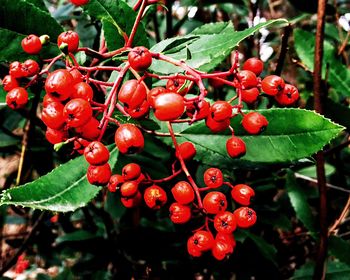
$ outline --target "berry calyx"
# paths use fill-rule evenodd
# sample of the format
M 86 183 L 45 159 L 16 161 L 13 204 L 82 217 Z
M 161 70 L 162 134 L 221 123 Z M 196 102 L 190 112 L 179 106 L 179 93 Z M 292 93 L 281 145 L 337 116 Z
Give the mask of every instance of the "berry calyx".
M 285 84 L 284 80 L 280 77 L 276 75 L 269 75 L 264 78 L 261 83 L 262 91 L 268 95 L 273 96 L 274 96 L 282 92 L 285 86 Z
M 232 158 L 238 158 L 245 155 L 246 153 L 246 146 L 244 142 L 241 138 L 234 136 L 233 136 L 227 140 L 226 144 L 226 148 L 228 155 Z
M 295 86 L 288 84 L 286 84 L 282 92 L 281 92 L 274 96 L 276 101 L 281 105 L 284 106 L 289 106 L 295 103 L 299 98 L 299 94 L 298 90 Z
M 187 88 L 189 87 L 185 87 L 186 80 L 181 78 L 173 78 L 175 79 L 170 79 L 167 81 L 166 88 L 169 92 L 174 92 L 182 96 L 186 95 L 189 89 Z
M 131 67 L 137 71 L 143 71 L 147 69 L 152 63 L 152 56 L 148 49 L 145 47 L 141 46 L 133 48 L 129 53 L 128 56 L 128 61 Z
M 40 52 L 42 48 L 42 44 L 40 38 L 37 36 L 33 34 L 29 35 L 22 40 L 21 43 L 22 48 L 26 53 L 34 55 L 39 53 Z
M 57 39 L 57 44 L 59 48 L 63 51 L 64 51 L 65 47 L 67 51 L 71 53 L 75 52 L 78 48 L 79 44 L 79 36 L 77 32 L 73 31 L 65 31 L 60 34 Z
M 250 134 L 259 134 L 265 130 L 268 124 L 268 122 L 266 118 L 264 116 L 257 112 L 251 112 L 243 116 L 242 124 L 243 128 Z
M 191 209 L 189 206 L 180 204 L 181 203 L 172 203 L 169 209 L 171 221 L 176 224 L 181 224 L 185 223 L 189 221 L 191 217 Z
M 237 184 L 239 185 L 235 185 L 231 191 L 231 195 L 234 200 L 238 203 L 242 205 L 247 206 L 250 204 L 251 196 L 252 198 L 255 194 L 254 190 L 249 186 L 244 184 Z
M 217 213 L 225 211 L 227 207 L 227 202 L 226 197 L 223 193 L 215 191 L 207 193 L 203 200 L 203 207 L 205 211 L 209 214 L 217 214 Z
M 235 215 L 237 226 L 241 228 L 248 228 L 252 226 L 256 223 L 257 218 L 256 214 L 254 210 L 248 207 L 241 207 L 237 209 L 236 209 L 233 214 Z
M 193 143 L 189 142 L 184 142 L 179 145 L 175 155 L 178 159 L 180 154 L 181 156 L 184 161 L 188 161 L 193 159 L 196 154 L 196 149 Z
M 234 214 L 230 212 L 226 211 L 225 212 L 219 213 L 215 216 L 214 221 L 214 226 L 217 231 L 224 234 L 229 234 L 233 232 L 236 228 L 236 222 Z
M 92 165 L 102 165 L 108 162 L 110 154 L 108 150 L 105 145 L 104 145 L 100 142 L 96 141 L 92 141 L 84 150 L 84 155 L 87 162 Z
M 209 250 L 213 247 L 214 243 L 214 239 L 212 234 L 209 232 L 204 230 L 200 230 L 196 232 L 195 233 L 190 239 L 196 249 L 202 252 L 205 251 Z
M 208 188 L 216 188 L 220 187 L 223 183 L 223 175 L 220 169 L 216 168 L 208 168 L 204 173 L 204 182 Z
M 144 200 L 146 204 L 149 208 L 156 209 L 158 209 L 164 205 L 167 201 L 167 195 L 165 191 L 160 187 L 156 185 L 152 185 L 145 190 L 144 195 Z
M 190 184 L 188 182 L 184 181 L 179 181 L 181 182 L 176 183 L 174 187 L 171 190 L 173 196 L 176 201 L 181 204 L 187 204 L 192 203 L 195 197 L 194 191 Z
M 22 108 L 24 108 L 28 101 L 28 93 L 24 88 L 20 87 L 16 87 L 7 93 L 6 98 L 6 102 L 9 107 L 14 110 Z
M 115 137 L 115 141 L 116 145 L 121 153 L 128 154 L 137 153 L 142 151 L 144 147 L 144 138 L 141 132 L 135 125 L 131 124 L 123 124 L 116 130 Z

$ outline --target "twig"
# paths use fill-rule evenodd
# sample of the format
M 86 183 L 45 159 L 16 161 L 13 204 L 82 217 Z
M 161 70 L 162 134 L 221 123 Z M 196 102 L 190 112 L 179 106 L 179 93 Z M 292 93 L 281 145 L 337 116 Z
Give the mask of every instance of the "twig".
M 350 206 L 350 194 L 347 201 L 347 202 L 344 208 L 339 217 L 330 228 L 328 232 L 328 235 L 335 234 L 336 236 L 338 229 L 339 225 L 341 225 L 348 214 Z
M 280 52 L 277 62 L 277 65 L 275 71 L 275 75 L 281 76 L 279 75 L 281 75 L 284 64 L 285 59 L 288 49 L 288 40 L 290 35 L 292 31 L 292 27 L 291 24 L 289 24 L 284 28 L 284 32 L 282 36 L 282 40 Z
M 317 185 L 318 183 L 317 179 L 312 178 L 301 174 L 299 173 L 295 173 L 295 177 L 298 178 L 311 182 Z M 348 189 L 343 188 L 332 184 L 327 183 L 326 185 L 327 187 L 328 188 L 340 191 L 345 192 L 350 194 L 350 190 Z

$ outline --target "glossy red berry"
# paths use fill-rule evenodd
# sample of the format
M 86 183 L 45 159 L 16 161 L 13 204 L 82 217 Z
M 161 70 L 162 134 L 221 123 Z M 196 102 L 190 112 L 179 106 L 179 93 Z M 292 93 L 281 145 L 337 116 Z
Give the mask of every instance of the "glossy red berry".
M 243 90 L 244 89 L 248 89 L 254 87 L 256 87 L 258 84 L 258 80 L 255 74 L 251 71 L 247 70 L 244 70 L 237 73 L 237 78 Z
M 110 154 L 108 150 L 105 145 L 98 141 L 93 141 L 85 148 L 84 153 L 85 158 L 87 162 L 91 165 L 102 165 L 108 162 Z
M 178 144 L 178 149 L 175 154 L 175 155 L 178 159 L 180 154 L 181 156 L 184 161 L 188 161 L 193 159 L 196 154 L 196 149 L 193 143 L 189 142 L 184 142 L 179 145 Z
M 122 170 L 122 175 L 125 181 L 132 180 L 136 180 L 141 174 L 141 169 L 140 165 L 139 165 L 135 163 L 130 163 L 126 165 L 125 165 Z
M 197 240 L 195 245 L 194 237 L 192 236 L 188 239 L 187 244 L 187 250 L 190 256 L 191 255 L 193 257 L 200 257 L 202 254 L 202 252 L 199 248 L 198 250 L 197 243 L 198 243 Z
M 258 97 L 260 92 L 259 92 L 258 88 L 254 87 L 253 88 L 241 90 L 241 97 L 242 101 L 246 102 L 247 104 L 251 104 L 257 101 Z
M 50 73 L 47 78 L 45 84 L 45 91 L 55 97 L 61 100 L 61 101 L 65 100 L 70 97 L 73 91 L 74 80 L 72 74 L 71 76 L 70 72 L 64 69 L 59 69 Z
M 65 118 L 63 114 L 64 107 L 61 103 L 57 102 L 52 102 L 46 105 L 43 109 L 41 118 L 47 127 L 49 127 L 53 129 L 59 129 L 63 127 L 65 123 Z
M 215 240 L 212 250 L 212 254 L 214 258 L 221 261 L 233 253 L 233 251 L 234 247 L 227 243 L 221 240 Z
M 31 59 L 27 59 L 24 63 L 21 64 L 22 69 L 22 73 L 23 77 L 31 77 L 39 73 L 40 68 L 39 64 L 35 61 Z
M 137 153 L 142 151 L 144 147 L 144 138 L 141 132 L 135 125 L 131 124 L 123 124 L 116 130 L 115 137 L 115 141 L 116 145 L 121 153 L 129 153 L 127 154 Z
M 255 57 L 253 57 L 246 60 L 243 65 L 243 70 L 247 70 L 251 71 L 257 76 L 258 76 L 262 73 L 264 66 L 264 62 L 259 59 Z
M 129 53 L 128 56 L 128 61 L 131 67 L 137 71 L 143 71 L 147 69 L 152 63 L 152 56 L 150 52 L 146 47 L 141 46 L 133 48 Z
M 100 134 L 101 130 L 99 127 L 99 121 L 93 117 L 84 125 L 79 127 L 77 127 L 75 128 L 76 134 L 77 132 L 80 136 L 81 137 L 88 140 L 94 140 L 98 138 Z
M 149 208 L 156 209 L 158 209 L 164 205 L 167 201 L 167 195 L 165 191 L 160 187 L 156 185 L 152 185 L 145 190 L 144 195 L 144 200 L 146 204 Z
M 66 44 L 67 45 L 66 47 L 69 53 L 70 52 L 74 52 L 78 49 L 79 45 L 79 36 L 77 32 L 73 31 L 65 31 L 67 32 L 63 32 L 58 36 L 57 41 L 57 45 L 61 50 L 64 45 L 62 44 Z
M 155 97 L 162 93 L 166 92 L 167 90 L 165 88 L 161 87 L 154 87 L 156 88 L 152 88 L 147 94 L 147 101 L 149 104 L 149 106 L 154 107 L 154 101 Z
M 232 234 L 227 234 L 220 232 L 218 232 L 215 237 L 215 241 L 221 241 L 233 247 L 233 249 L 236 245 L 236 242 L 234 238 L 234 235 Z
M 208 214 L 217 214 L 217 213 L 225 211 L 227 207 L 227 202 L 226 197 L 223 193 L 215 191 L 214 191 L 207 193 L 203 200 L 203 207 Z
M 269 75 L 264 78 L 261 83 L 262 91 L 268 95 L 274 96 L 282 92 L 285 86 L 285 84 L 284 80 L 280 77 L 276 75 Z
M 230 125 L 230 119 L 228 118 L 224 120 L 219 122 L 214 120 L 211 115 L 210 113 L 206 119 L 206 123 L 205 121 L 207 127 L 209 128 L 212 133 L 216 133 L 221 132 L 227 129 Z
M 37 54 L 41 51 L 42 47 L 42 45 L 41 41 L 39 37 L 33 34 L 31 34 L 24 38 L 21 42 L 22 49 L 27 53 L 32 55 Z
M 250 204 L 250 200 L 255 194 L 254 190 L 249 186 L 244 184 L 237 184 L 239 185 L 235 185 L 231 191 L 231 195 L 234 200 L 238 203 L 242 205 L 247 206 Z
M 254 210 L 248 207 L 241 207 L 237 209 L 236 209 L 233 214 L 235 215 L 237 226 L 240 228 L 248 228 L 252 226 L 256 223 L 257 218 L 256 214 Z
M 281 105 L 285 106 L 289 106 L 295 103 L 299 98 L 299 94 L 298 90 L 295 86 L 288 84 L 286 84 L 282 92 L 274 96 L 276 101 Z
M 20 87 L 16 87 L 7 93 L 6 98 L 6 102 L 9 107 L 14 110 L 22 108 L 27 104 L 28 100 L 28 93 L 24 88 Z
M 220 187 L 223 183 L 223 175 L 220 169 L 216 168 L 208 168 L 204 173 L 204 182 L 207 187 L 212 188 L 216 188 Z
M 73 68 L 68 72 L 72 75 L 73 79 L 73 85 L 78 84 L 76 83 L 82 82 L 84 81 L 84 77 L 78 69 L 74 68 Z
M 264 116 L 257 112 L 251 112 L 243 116 L 242 124 L 243 128 L 250 134 L 259 134 L 265 130 L 268 124 L 268 122 L 266 118 Z
M 87 146 L 88 146 L 90 142 L 86 140 L 81 138 L 76 138 L 78 139 L 74 140 L 73 145 L 73 150 L 81 155 L 83 154 L 86 147 Z
M 186 80 L 181 78 L 173 78 L 175 79 L 170 79 L 167 81 L 166 88 L 169 92 L 174 92 L 183 96 L 186 95 L 189 89 L 185 86 Z
M 196 249 L 197 249 L 202 252 L 210 250 L 213 247 L 214 243 L 214 239 L 213 235 L 209 232 L 204 230 L 200 230 L 196 232 L 195 233 L 192 237 L 191 241 Z
M 142 194 L 139 192 L 137 192 L 135 196 L 131 197 L 122 197 L 121 200 L 122 204 L 127 208 L 131 208 L 136 207 L 140 205 L 142 200 Z
M 85 100 L 80 98 L 76 98 L 69 101 L 64 107 L 63 113 L 66 120 L 67 125 L 70 127 L 77 127 L 85 125 L 91 118 L 92 116 L 92 110 L 91 106 L 89 102 Z
M 224 101 L 216 101 L 211 107 L 211 115 L 212 119 L 218 122 L 223 121 L 224 121 L 232 116 L 232 107 L 228 102 Z
M 87 178 L 90 184 L 101 186 L 106 185 L 109 181 L 112 174 L 110 166 L 107 162 L 106 164 L 97 166 L 91 165 L 88 167 L 87 174 Z
M 128 182 L 124 182 L 120 187 L 120 192 L 122 197 L 133 197 L 138 191 L 138 187 L 139 185 L 137 181 L 126 181 Z
M 195 101 L 187 105 L 186 106 L 186 115 L 187 113 L 188 117 L 193 118 L 195 114 L 195 119 L 198 120 L 200 120 L 206 118 L 210 113 L 210 103 L 204 100 L 198 100 L 200 101 Z
M 107 187 L 110 192 L 116 192 L 117 188 L 118 190 L 122 184 L 123 182 L 124 184 L 124 180 L 122 176 L 118 174 L 116 174 L 111 176 L 109 181 Z
M 94 96 L 93 90 L 90 85 L 84 82 L 80 82 L 75 84 L 72 92 L 71 97 L 72 99 L 79 98 L 86 99 L 84 100 L 91 101 L 93 98 L 93 94 Z
M 156 118 L 161 121 L 167 121 L 174 120 L 178 118 L 183 114 L 185 106 L 184 105 L 184 101 L 182 96 L 172 92 L 168 92 L 170 93 L 164 93 L 157 95 L 154 99 L 154 113 Z
M 237 158 L 245 155 L 246 153 L 246 146 L 244 142 L 241 138 L 234 136 L 233 136 L 227 140 L 226 144 L 226 148 L 228 155 L 232 158 Z
M 141 83 L 134 79 L 130 80 L 129 80 L 123 84 L 118 94 L 118 100 L 123 103 L 130 109 L 134 108 L 141 104 L 146 98 L 147 94 L 145 86 Z
M 194 200 L 195 196 L 194 191 L 190 184 L 188 182 L 184 181 L 179 181 L 181 182 L 176 183 L 174 187 L 171 190 L 173 196 L 176 201 L 181 204 L 188 204 L 192 202 Z
M 80 6 L 88 4 L 90 0 L 69 0 L 71 3 L 77 6 Z
M 191 209 L 189 206 L 180 204 L 181 203 L 176 203 L 171 204 L 170 209 L 169 207 L 170 217 L 171 221 L 176 224 L 181 224 L 185 223 L 189 221 L 191 217 Z
M 144 100 L 143 102 L 135 107 L 131 108 L 128 108 L 126 105 L 124 108 L 125 110 L 130 116 L 131 117 L 135 119 L 139 119 L 145 117 L 146 115 L 149 111 L 149 105 L 147 101 L 148 100 Z
M 221 233 L 228 234 L 232 233 L 236 228 L 236 222 L 234 214 L 230 212 L 226 211 L 217 214 L 214 219 L 214 226 L 217 231 Z
M 208 81 L 211 86 L 215 88 L 220 88 L 224 86 L 226 84 L 221 80 L 213 78 L 209 78 L 211 79 L 208 79 Z M 219 73 L 219 71 L 215 71 L 212 73 Z M 224 79 L 227 77 L 220 77 L 218 78 Z
M 10 75 L 6 75 L 3 79 L 2 82 L 3 87 L 6 92 L 8 92 L 17 87 L 19 87 L 19 83 L 18 82 L 15 78 Z
M 61 101 L 57 98 L 53 96 L 50 94 L 45 94 L 43 98 L 43 102 L 42 103 L 43 107 L 45 107 L 49 104 L 53 102 L 57 102 L 60 103 Z
M 46 131 L 45 136 L 49 143 L 53 144 L 54 145 L 63 142 L 68 138 L 68 134 L 66 130 L 59 130 L 53 129 L 49 127 L 48 127 Z
M 16 61 L 12 62 L 9 66 L 9 74 L 14 78 L 22 78 L 24 75 L 22 71 L 22 63 L 18 62 L 19 61 Z

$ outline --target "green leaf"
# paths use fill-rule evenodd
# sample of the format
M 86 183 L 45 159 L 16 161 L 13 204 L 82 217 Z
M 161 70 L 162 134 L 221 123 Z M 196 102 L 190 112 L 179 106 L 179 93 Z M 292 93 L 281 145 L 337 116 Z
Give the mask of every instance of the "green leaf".
M 191 54 L 191 58 L 186 61 L 188 65 L 202 71 L 211 71 L 224 60 L 241 41 L 250 36 L 260 29 L 275 24 L 288 22 L 282 18 L 261 23 L 251 28 L 246 29 L 242 31 L 234 31 L 232 23 L 223 23 L 207 24 L 194 30 L 193 32 L 186 36 L 174 38 L 162 41 L 151 48 L 151 51 L 156 52 L 162 52 L 177 60 L 186 60 L 189 51 Z M 152 71 L 164 74 L 169 74 L 183 71 L 183 70 L 168 63 L 154 59 L 150 68 Z
M 350 267 L 347 265 L 343 263 L 334 261 L 329 261 L 328 263 L 327 261 L 327 266 L 326 279 L 329 280 L 347 280 L 349 279 Z M 307 280 L 312 279 L 314 272 L 314 265 L 312 262 L 308 262 L 296 271 L 291 279 L 294 280 Z
M 98 235 L 92 233 L 85 230 L 76 230 L 76 231 L 60 236 L 56 239 L 56 243 L 59 244 L 64 242 L 68 242 L 81 241 L 93 239 L 98 237 Z
M 350 265 L 350 254 L 349 256 L 350 248 L 350 243 L 339 237 L 335 236 L 330 236 L 329 241 L 329 250 L 331 255 L 335 256 L 338 260 L 347 264 L 348 265 Z
M 299 170 L 297 172 L 302 175 L 313 178 L 317 178 L 316 170 L 316 166 L 314 165 L 312 166 L 306 167 Z M 325 165 L 325 175 L 328 176 L 332 175 L 336 170 L 335 167 L 327 163 Z
M 257 111 L 266 117 L 269 122 L 267 129 L 260 135 L 248 135 L 243 129 L 240 123 L 242 118 L 238 116 L 232 119 L 231 123 L 236 135 L 242 138 L 246 144 L 247 150 L 247 154 L 239 159 L 234 160 L 228 157 L 226 150 L 226 142 L 230 136 L 230 131 L 228 130 L 220 134 L 213 134 L 205 125 L 204 121 L 193 125 L 182 130 L 180 134 L 182 137 L 178 140 L 185 141 L 190 141 L 196 145 L 197 151 L 196 158 L 206 164 L 232 168 L 233 161 L 242 168 L 242 165 L 263 164 L 289 163 L 312 155 L 323 148 L 327 144 L 343 130 L 343 127 L 334 123 L 315 112 L 301 109 L 270 109 Z
M 73 211 L 80 207 L 84 206 L 95 197 L 101 188 L 89 184 L 86 178 L 86 172 L 88 165 L 83 156 L 81 156 L 58 167 L 48 174 L 39 178 L 35 181 L 27 184 L 4 191 L 1 194 L 0 205 L 9 204 L 37 209 L 64 212 Z M 116 146 L 111 152 L 110 160 L 109 162 L 112 168 L 116 164 L 118 153 Z
M 307 197 L 302 187 L 300 187 L 295 178 L 293 173 L 289 170 L 288 172 L 286 183 L 286 190 L 293 208 L 295 212 L 297 217 L 311 233 L 315 233 L 315 220 L 307 200 Z
M 36 7 L 42 10 L 42 11 L 49 12 L 43 0 L 23 0 L 25 1 L 32 4 Z
M 7 134 L 5 133 L 0 129 L 0 148 L 2 148 L 16 145 L 20 143 L 21 141 L 21 139 L 15 137 Z
M 124 39 L 121 33 L 124 32 L 129 36 L 131 32 L 133 25 L 137 15 L 136 12 L 123 1 L 107 0 L 91 0 L 88 4 L 83 7 L 89 15 L 101 20 L 106 41 L 109 50 L 115 50 L 124 46 Z M 141 22 L 134 38 L 133 45 L 136 46 L 142 45 L 148 47 L 148 41 L 146 33 L 144 27 Z

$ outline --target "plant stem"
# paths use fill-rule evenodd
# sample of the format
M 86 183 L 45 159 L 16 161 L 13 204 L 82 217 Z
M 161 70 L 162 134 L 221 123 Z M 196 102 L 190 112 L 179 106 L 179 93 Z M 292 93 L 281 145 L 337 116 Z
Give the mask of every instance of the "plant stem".
M 292 27 L 291 24 L 287 24 L 289 25 L 284 28 L 284 32 L 282 36 L 282 40 L 280 52 L 278 59 L 277 64 L 275 71 L 275 75 L 281 76 L 279 75 L 281 75 L 284 63 L 288 48 L 288 40 L 290 35 L 292 31 Z
M 350 207 L 350 194 L 347 201 L 347 202 L 342 212 L 339 217 L 334 223 L 328 231 L 329 235 L 333 234 L 337 234 L 338 229 L 337 229 L 339 226 L 345 219 L 348 214 Z
M 137 29 L 140 23 L 144 12 L 147 5 L 147 0 L 143 0 L 140 8 L 138 12 L 138 14 L 131 32 L 127 42 L 126 43 L 125 47 L 131 47 L 133 42 L 133 40 L 137 31 Z

